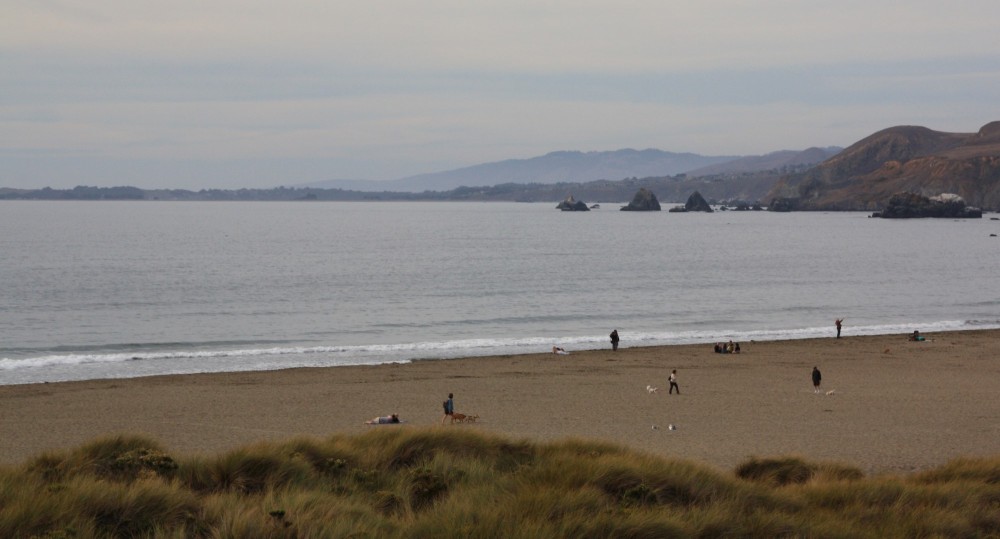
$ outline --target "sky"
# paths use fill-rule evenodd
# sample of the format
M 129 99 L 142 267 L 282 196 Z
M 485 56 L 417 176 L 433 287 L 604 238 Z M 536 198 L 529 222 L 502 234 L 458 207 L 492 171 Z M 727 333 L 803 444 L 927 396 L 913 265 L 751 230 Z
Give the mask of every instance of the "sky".
M 819 146 L 847 146 L 887 126 L 919 125 L 946 132 L 974 132 L 1000 115 L 1000 2 L 995 0 L 821 1 L 781 0 L 572 0 L 339 1 L 179 0 L 152 2 L 129 0 L 3 0 L 0 4 L 0 187 L 24 188 L 128 185 L 146 188 L 268 188 L 337 179 L 384 180 L 566 150 L 607 151 L 628 148 L 717 155 L 754 155 Z

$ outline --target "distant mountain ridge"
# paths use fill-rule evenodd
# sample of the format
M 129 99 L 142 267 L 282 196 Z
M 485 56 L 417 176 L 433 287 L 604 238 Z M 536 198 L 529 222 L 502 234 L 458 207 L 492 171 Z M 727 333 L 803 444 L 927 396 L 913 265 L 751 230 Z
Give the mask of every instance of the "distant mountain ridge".
M 537 183 L 582 182 L 600 180 L 618 180 L 629 177 L 667 176 L 734 159 L 734 156 L 703 156 L 691 153 L 675 153 L 652 149 L 639 150 L 623 149 L 615 151 L 585 152 L 573 151 L 560 151 L 529 159 L 513 159 L 467 167 L 450 171 L 412 176 L 397 181 L 399 186 L 421 185 L 423 189 L 438 190 L 448 190 L 463 186 L 484 186 L 508 183 Z
M 828 147 L 824 148 L 812 147 L 802 151 L 786 150 L 778 151 L 758 156 L 745 156 L 721 163 L 689 171 L 686 175 L 695 177 L 725 174 L 738 174 L 771 170 L 778 170 L 783 168 L 817 164 L 839 153 L 844 148 L 836 147 Z
M 969 204 L 987 211 L 1000 211 L 1000 121 L 993 121 L 974 133 L 938 132 L 922 126 L 897 126 L 881 130 L 838 152 L 839 148 L 811 148 L 801 151 L 781 151 L 759 156 L 702 156 L 650 150 L 620 150 L 612 152 L 555 152 L 531 159 L 515 159 L 386 182 L 356 182 L 338 187 L 327 182 L 291 188 L 186 191 L 166 189 L 144 190 L 126 186 L 110 188 L 79 186 L 70 190 L 0 188 L 0 199 L 97 200 L 412 200 L 560 202 L 570 195 L 584 202 L 619 202 L 629 200 L 640 187 L 653 191 L 661 202 L 683 202 L 696 190 L 709 201 L 759 203 L 796 210 L 851 211 L 881 211 L 895 193 L 906 192 L 930 198 L 947 192 L 959 195 Z
M 783 151 L 761 156 L 705 156 L 692 153 L 676 153 L 653 149 L 582 152 L 578 151 L 559 151 L 528 159 L 512 159 L 488 163 L 446 171 L 416 175 L 388 181 L 334 180 L 306 184 L 301 186 L 317 188 L 334 188 L 376 192 L 392 191 L 399 192 L 446 191 L 461 187 L 491 186 L 510 183 L 531 184 L 582 183 L 601 180 L 616 181 L 629 178 L 664 177 L 680 174 L 709 175 L 724 172 L 730 173 L 753 172 L 790 165 L 817 163 L 839 151 L 839 148 L 811 148 L 804 151 Z M 714 171 L 713 167 L 722 166 L 727 163 L 734 163 L 728 167 Z
M 683 202 L 695 189 L 710 200 L 760 201 L 784 174 L 804 170 L 837 152 L 840 148 L 811 148 L 803 151 L 780 151 L 761 156 L 701 156 L 689 153 L 673 153 L 656 150 L 620 150 L 612 152 L 555 152 L 532 159 L 510 160 L 390 181 L 339 180 L 267 189 L 240 189 L 236 190 L 204 189 L 196 192 L 176 189 L 139 189 L 132 187 L 104 188 L 81 186 L 68 190 L 39 189 L 33 190 L 0 188 L 0 199 L 101 200 L 478 200 L 558 201 L 573 193 L 583 200 L 607 202 L 629 201 L 640 186 L 652 190 L 664 202 Z M 581 178 L 606 177 L 610 179 L 562 181 L 563 177 Z M 462 184 L 454 188 L 432 187 L 435 180 L 441 180 L 438 185 Z M 516 177 L 522 180 L 491 183 L 507 177 Z M 673 174 L 659 173 L 666 169 Z
M 623 149 L 614 151 L 557 151 L 527 159 L 511 159 L 487 163 L 451 170 L 410 176 L 395 180 L 382 181 L 335 180 L 305 184 L 309 187 L 350 189 L 377 192 L 384 191 L 407 192 L 446 191 L 461 187 L 490 186 L 509 183 L 527 184 L 532 183 L 552 184 L 563 182 L 582 182 L 600 180 L 618 180 L 631 177 L 666 176 L 735 159 L 739 156 L 706 156 L 690 153 L 676 153 L 653 149 L 638 150 Z
M 776 198 L 790 200 L 793 208 L 803 210 L 841 210 L 864 211 L 879 210 L 894 193 L 910 192 L 926 196 L 953 193 L 963 197 L 968 204 L 984 209 L 1000 209 L 1000 120 L 985 125 L 976 133 L 952 133 L 935 131 L 922 126 L 896 126 L 879 131 L 859 141 L 828 160 L 802 173 L 787 175 L 779 180 L 765 198 L 768 203 Z

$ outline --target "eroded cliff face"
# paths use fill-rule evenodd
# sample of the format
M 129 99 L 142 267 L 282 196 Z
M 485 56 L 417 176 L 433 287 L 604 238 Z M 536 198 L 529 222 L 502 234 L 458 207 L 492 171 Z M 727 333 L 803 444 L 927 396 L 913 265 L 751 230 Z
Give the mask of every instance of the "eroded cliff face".
M 796 210 L 837 210 L 870 211 L 881 210 L 892 195 L 901 192 L 911 192 L 926 196 L 948 193 L 959 194 L 970 205 L 989 210 L 1000 210 L 1000 122 L 991 122 L 975 133 L 964 134 L 939 132 L 921 127 L 905 126 L 886 129 L 861 140 L 834 157 L 803 173 L 782 177 L 765 199 L 769 202 L 777 198 L 793 199 Z

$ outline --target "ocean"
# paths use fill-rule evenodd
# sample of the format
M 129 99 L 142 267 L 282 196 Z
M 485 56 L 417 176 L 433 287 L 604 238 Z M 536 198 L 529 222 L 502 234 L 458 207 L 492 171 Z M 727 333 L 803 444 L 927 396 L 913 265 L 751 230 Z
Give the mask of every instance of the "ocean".
M 859 213 L 718 212 L 710 214 L 619 212 L 617 203 L 589 212 L 559 212 L 554 203 L 356 202 L 82 202 L 0 201 L 0 385 L 174 374 L 370 364 L 549 351 L 555 345 L 571 351 L 609 346 L 608 333 L 618 328 L 622 347 L 834 336 L 834 318 L 845 318 L 843 336 L 1000 328 L 1000 282 L 996 277 L 1000 251 L 1000 224 L 989 215 L 980 220 L 881 220 Z

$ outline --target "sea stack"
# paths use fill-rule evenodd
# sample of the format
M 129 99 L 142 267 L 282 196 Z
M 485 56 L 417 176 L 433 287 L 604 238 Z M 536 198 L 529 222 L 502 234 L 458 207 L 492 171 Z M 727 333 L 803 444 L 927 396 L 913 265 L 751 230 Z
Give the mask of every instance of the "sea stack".
M 589 211 L 587 204 L 582 201 L 576 201 L 572 195 L 569 195 L 565 200 L 558 204 L 556 208 L 562 211 Z
M 661 207 L 655 195 L 650 191 L 644 187 L 643 187 L 638 190 L 633 199 L 628 205 L 621 208 L 621 211 L 660 211 Z

